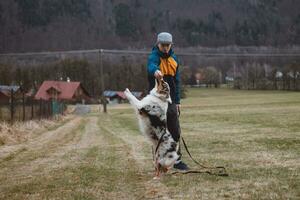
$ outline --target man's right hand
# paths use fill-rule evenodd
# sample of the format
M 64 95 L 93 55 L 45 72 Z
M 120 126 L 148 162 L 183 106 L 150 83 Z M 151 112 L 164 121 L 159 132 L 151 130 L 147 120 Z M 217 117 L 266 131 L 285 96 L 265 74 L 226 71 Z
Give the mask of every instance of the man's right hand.
M 155 78 L 159 80 L 163 78 L 163 75 L 161 71 L 160 70 L 156 70 L 154 74 Z

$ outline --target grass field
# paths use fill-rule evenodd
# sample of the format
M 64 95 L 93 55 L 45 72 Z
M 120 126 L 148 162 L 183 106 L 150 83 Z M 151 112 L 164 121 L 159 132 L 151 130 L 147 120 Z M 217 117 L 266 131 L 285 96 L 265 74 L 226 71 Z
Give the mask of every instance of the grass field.
M 127 105 L 109 107 L 107 115 L 95 112 L 85 116 L 74 116 L 71 120 L 24 143 L 16 145 L 0 147 L 0 199 L 300 199 L 300 93 L 294 92 L 268 91 L 242 91 L 226 89 L 190 89 L 187 94 L 188 98 L 182 101 L 182 112 L 180 117 L 182 133 L 194 157 L 201 162 L 208 165 L 225 165 L 229 173 L 230 177 L 217 177 L 206 174 L 166 175 L 159 180 L 152 180 L 154 174 L 151 153 L 151 147 L 143 135 L 139 134 L 137 123 L 132 109 Z M 183 149 L 183 160 L 193 168 L 197 168 L 189 158 Z

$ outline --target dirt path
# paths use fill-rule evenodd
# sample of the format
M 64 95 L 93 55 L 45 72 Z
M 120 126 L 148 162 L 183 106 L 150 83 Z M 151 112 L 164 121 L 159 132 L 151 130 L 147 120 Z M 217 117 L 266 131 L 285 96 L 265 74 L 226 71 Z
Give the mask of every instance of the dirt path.
M 142 183 L 146 189 L 144 193 L 141 198 L 146 199 L 171 199 L 168 195 L 168 188 L 163 184 L 162 184 L 160 180 L 153 179 L 154 173 L 154 167 L 151 161 L 151 154 L 148 152 L 146 156 L 143 149 L 147 148 L 151 149 L 151 144 L 147 142 L 144 136 L 140 134 L 136 135 L 131 133 L 132 131 L 118 123 L 117 119 L 113 122 L 111 118 L 108 118 L 106 122 L 113 126 L 102 126 L 103 130 L 104 129 L 112 135 L 121 139 L 124 143 L 128 145 L 130 149 L 130 155 L 138 165 L 138 170 L 142 173 L 146 173 L 148 180 Z
M 167 188 L 157 180 L 153 180 L 153 166 L 149 157 L 151 154 L 145 156 L 144 149 L 150 147 L 142 135 L 133 135 L 130 131 L 123 128 L 116 122 L 112 121 L 111 117 L 92 114 L 85 116 L 77 116 L 53 130 L 45 132 L 36 138 L 30 139 L 25 143 L 21 144 L 1 147 L 0 152 L 0 199 L 39 199 L 43 198 L 60 199 L 76 198 L 107 199 L 169 199 Z
M 4 147 L 1 150 L 1 155 L 7 155 L 2 157 L 1 162 L 1 177 L 7 181 L 6 183 L 10 183 L 13 184 L 20 179 L 25 180 L 29 177 L 33 176 L 40 173 L 39 168 L 43 168 L 44 171 L 60 166 L 62 163 L 60 157 L 66 153 L 66 149 L 77 139 L 78 135 L 73 131 L 79 127 L 82 120 L 80 117 L 75 117 L 74 119 L 52 131 L 50 131 L 43 133 L 38 137 L 31 140 L 23 144 L 21 144 Z

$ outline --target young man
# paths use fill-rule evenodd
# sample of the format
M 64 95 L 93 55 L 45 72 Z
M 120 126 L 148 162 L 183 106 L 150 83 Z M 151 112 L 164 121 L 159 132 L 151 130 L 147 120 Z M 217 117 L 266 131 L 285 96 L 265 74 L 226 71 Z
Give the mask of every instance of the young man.
M 156 45 L 153 48 L 151 53 L 148 59 L 148 78 L 149 82 L 150 90 L 155 86 L 155 78 L 159 79 L 162 78 L 169 84 L 170 88 L 170 95 L 173 103 L 168 105 L 167 116 L 167 127 L 174 139 L 178 144 L 180 141 L 180 131 L 181 133 L 178 117 L 180 114 L 180 76 L 178 68 L 179 64 L 176 56 L 171 48 L 173 43 L 171 33 L 163 32 L 159 34 L 158 33 Z M 174 166 L 174 168 L 182 170 L 189 170 L 188 166 L 183 162 L 181 160 L 181 153 L 179 148 L 178 155 L 180 156 Z

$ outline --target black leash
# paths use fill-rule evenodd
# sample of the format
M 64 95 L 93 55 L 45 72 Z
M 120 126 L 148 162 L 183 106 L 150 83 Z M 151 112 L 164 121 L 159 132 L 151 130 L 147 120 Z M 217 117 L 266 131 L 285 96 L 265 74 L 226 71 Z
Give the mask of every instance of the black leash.
M 182 173 L 180 174 L 197 173 L 207 173 L 211 175 L 222 176 L 229 176 L 229 175 L 226 170 L 226 168 L 222 166 L 210 167 L 204 165 L 200 163 L 192 157 L 192 156 L 189 150 L 183 137 L 181 136 L 182 141 L 184 145 L 186 151 L 191 159 L 199 166 L 205 170 L 197 170 L 179 171 L 174 172 L 171 174 L 175 174 Z M 212 171 L 215 170 L 216 170 L 216 172 Z
M 181 174 L 198 173 L 206 173 L 211 175 L 222 176 L 229 176 L 229 175 L 226 170 L 226 168 L 222 166 L 210 167 L 204 165 L 195 160 L 191 154 L 183 137 L 181 136 L 182 141 L 186 151 L 191 159 L 199 166 L 204 169 L 202 170 L 196 170 L 178 171 L 172 172 L 171 174 Z M 155 150 L 154 153 L 152 148 L 153 158 L 154 161 L 154 158 L 157 153 L 159 147 L 162 142 L 163 138 L 163 137 L 166 133 L 166 132 L 161 135 Z M 215 169 L 215 173 L 214 171 Z
M 157 155 L 156 154 L 161 143 L 162 143 L 163 137 L 167 132 L 166 130 L 161 136 L 159 140 L 155 150 L 155 154 L 153 155 Z

